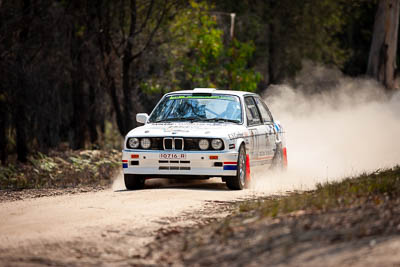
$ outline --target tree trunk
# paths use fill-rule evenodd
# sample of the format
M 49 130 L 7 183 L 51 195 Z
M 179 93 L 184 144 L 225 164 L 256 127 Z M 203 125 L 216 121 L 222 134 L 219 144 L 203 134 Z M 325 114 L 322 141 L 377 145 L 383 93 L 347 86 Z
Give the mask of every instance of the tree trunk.
M 92 145 L 97 145 L 98 141 L 98 137 L 97 126 L 98 121 L 103 120 L 103 118 L 97 118 L 100 114 L 99 110 L 96 107 L 96 94 L 94 86 L 90 86 L 89 89 L 89 100 L 88 104 L 90 105 L 89 112 L 88 126 L 90 135 L 90 140 Z
M 124 136 L 134 127 L 132 103 L 132 95 L 131 93 L 134 88 L 134 84 L 131 84 L 131 64 L 132 62 L 130 58 L 131 49 L 132 49 L 130 45 L 127 45 L 126 53 L 124 55 L 122 72 L 123 76 L 122 83 L 123 99 L 124 115 L 123 113 L 124 119 L 124 127 L 123 132 L 120 133 Z
M 109 91 L 114 109 L 116 116 L 116 120 L 119 132 L 120 132 L 122 136 L 125 131 L 123 115 L 123 111 L 121 109 L 117 94 L 117 88 L 113 79 L 110 82 Z
M 82 60 L 82 54 L 81 47 L 83 42 L 80 37 L 76 36 L 75 33 L 76 29 L 72 28 L 72 34 L 73 38 L 71 44 L 71 59 L 73 68 L 70 73 L 71 77 L 72 92 L 73 108 L 73 117 L 71 126 L 73 133 L 73 138 L 71 141 L 71 145 L 73 149 L 81 149 L 85 148 L 87 131 L 87 125 L 88 111 L 85 90 L 83 72 L 81 71 L 83 67 Z
M 268 84 L 274 84 L 276 81 L 275 69 L 276 65 L 274 61 L 275 52 L 274 43 L 274 27 L 273 23 L 269 23 L 268 26 L 267 30 L 268 40 Z
M 6 103 L 1 98 L 1 90 L 0 93 L 0 160 L 2 164 L 5 164 L 7 159 L 7 139 L 6 130 L 8 126 L 7 124 L 7 120 L 8 112 L 6 109 Z
M 167 0 L 164 3 L 159 12 L 154 11 L 155 1 L 150 1 L 145 12 L 143 22 L 138 21 L 139 16 L 137 12 L 143 10 L 137 7 L 136 0 L 129 0 L 129 14 L 130 14 L 128 31 L 126 36 L 123 34 L 123 39 L 119 42 L 121 50 L 112 46 L 117 55 L 121 53 L 121 74 L 122 78 L 121 82 L 117 83 L 117 78 L 113 76 L 109 67 L 106 62 L 104 70 L 107 77 L 110 82 L 109 87 L 109 91 L 116 115 L 116 119 L 119 131 L 123 137 L 133 128 L 136 127 L 135 114 L 138 110 L 142 110 L 143 106 L 142 104 L 143 100 L 140 95 L 138 87 L 139 81 L 136 73 L 140 66 L 140 58 L 145 50 L 149 47 L 165 16 L 168 12 L 171 6 L 167 6 Z M 111 32 L 105 31 L 106 41 L 112 45 L 113 41 Z M 105 43 L 101 49 L 103 54 L 111 55 Z M 151 29 L 147 37 L 143 37 L 145 30 L 150 24 Z M 151 25 L 154 20 L 155 26 Z M 121 90 L 122 96 L 118 94 Z M 125 21 L 125 17 L 121 20 Z M 125 13 L 121 12 L 122 16 Z M 142 42 L 139 40 L 145 40 Z M 126 31 L 122 30 L 123 33 Z
M 26 116 L 27 116 L 25 105 L 26 97 L 25 91 L 26 89 L 26 84 L 23 78 L 21 78 L 21 84 L 19 89 L 18 87 L 18 98 L 19 102 L 16 105 L 14 112 L 14 118 L 16 134 L 16 144 L 18 160 L 21 162 L 27 162 L 28 148 L 26 130 L 28 124 Z
M 72 145 L 71 145 L 73 149 L 81 149 L 85 148 L 86 135 L 87 131 L 86 132 L 87 120 L 87 109 L 85 103 L 85 97 L 84 92 L 83 81 L 78 68 L 78 70 L 72 72 L 76 74 L 71 76 L 73 81 L 72 83 L 73 89 L 72 87 L 73 101 L 73 119 L 72 124 L 73 136 Z
M 368 61 L 367 74 L 368 75 L 376 79 L 380 82 L 384 84 L 387 89 L 393 89 L 396 87 L 395 82 L 396 59 L 398 34 L 399 14 L 399 6 L 400 0 L 380 0 L 376 14 L 373 32 L 372 42 Z
M 27 100 L 26 92 L 25 92 L 28 88 L 24 74 L 19 69 L 19 83 L 16 89 L 16 96 L 15 100 L 16 106 L 13 112 L 13 118 L 15 125 L 16 137 L 16 141 L 17 157 L 20 162 L 27 162 L 28 148 L 28 141 L 26 131 L 28 123 L 26 109 L 25 104 Z M 20 43 L 25 43 L 28 39 L 30 29 L 29 20 L 29 15 L 31 11 L 32 7 L 30 0 L 23 0 L 22 13 L 26 19 L 25 24 L 22 28 L 19 38 Z M 24 52 L 20 50 L 17 53 L 17 64 L 22 67 L 25 65 Z

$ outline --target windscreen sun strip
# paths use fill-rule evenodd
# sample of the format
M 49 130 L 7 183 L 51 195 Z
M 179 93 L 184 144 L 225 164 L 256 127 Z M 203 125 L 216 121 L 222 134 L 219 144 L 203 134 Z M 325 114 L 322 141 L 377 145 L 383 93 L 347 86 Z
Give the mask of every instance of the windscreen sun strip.
M 209 96 L 191 95 L 181 95 L 177 96 L 173 96 L 169 97 L 170 100 L 183 99 L 214 99 L 231 100 L 235 100 L 235 97 L 233 96 L 223 96 L 217 95 Z

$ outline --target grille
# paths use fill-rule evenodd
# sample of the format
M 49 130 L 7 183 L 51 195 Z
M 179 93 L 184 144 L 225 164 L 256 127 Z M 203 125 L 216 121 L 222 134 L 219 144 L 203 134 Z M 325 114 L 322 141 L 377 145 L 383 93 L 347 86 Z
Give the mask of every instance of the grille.
M 191 170 L 191 167 L 174 166 L 161 166 L 160 165 L 159 170 Z
M 171 138 L 164 138 L 164 149 L 167 150 L 172 150 L 173 148 L 173 139 Z
M 175 150 L 183 150 L 184 145 L 183 140 L 182 138 L 176 138 L 174 139 L 175 145 Z
M 174 138 L 166 137 L 168 138 L 164 138 L 163 141 L 164 150 L 183 150 L 184 146 L 184 139 L 182 138 Z
M 159 163 L 165 164 L 168 163 L 175 163 L 186 164 L 190 164 L 190 161 L 186 160 L 179 160 L 181 161 L 175 160 L 169 160 L 171 161 L 165 160 L 159 160 Z

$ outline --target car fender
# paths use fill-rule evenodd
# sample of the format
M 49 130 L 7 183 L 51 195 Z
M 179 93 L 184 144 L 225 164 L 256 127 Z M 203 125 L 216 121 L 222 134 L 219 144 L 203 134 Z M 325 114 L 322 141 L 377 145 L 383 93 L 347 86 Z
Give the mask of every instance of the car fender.
M 236 141 L 236 151 L 239 152 L 239 147 L 240 149 L 241 144 L 245 144 L 245 147 L 246 145 L 246 143 L 245 138 L 238 138 Z M 247 146 L 246 149 L 246 153 L 248 153 L 248 147 Z
M 274 129 L 276 133 L 276 144 L 282 144 L 282 147 L 285 147 L 286 145 L 286 141 L 284 128 L 280 122 L 281 121 L 274 121 Z

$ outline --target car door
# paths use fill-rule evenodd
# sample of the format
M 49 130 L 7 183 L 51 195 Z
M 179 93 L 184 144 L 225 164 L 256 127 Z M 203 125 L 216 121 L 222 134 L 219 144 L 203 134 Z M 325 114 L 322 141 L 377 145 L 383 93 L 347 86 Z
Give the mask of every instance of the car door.
M 276 145 L 276 131 L 274 127 L 274 124 L 272 116 L 266 104 L 258 97 L 258 96 L 254 98 L 255 100 L 256 105 L 260 113 L 263 126 L 265 130 L 265 137 L 264 135 L 265 143 L 265 147 L 263 147 L 264 151 L 264 156 L 263 156 L 266 160 L 267 161 L 271 162 L 273 157 L 275 153 Z
M 266 134 L 266 129 L 263 124 L 260 114 L 255 102 L 254 98 L 251 96 L 247 96 L 244 98 L 247 121 L 247 126 L 249 131 L 251 135 L 249 138 L 252 144 L 250 145 L 252 150 L 250 154 L 252 164 L 259 164 L 262 159 L 261 155 L 265 154 L 265 150 L 266 142 L 264 137 Z

